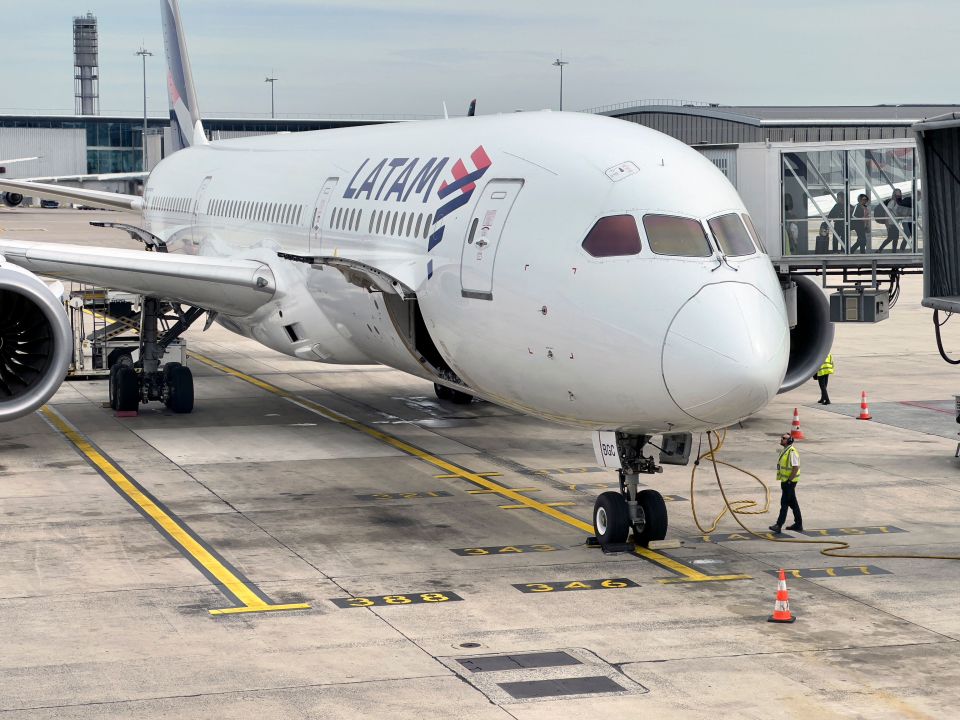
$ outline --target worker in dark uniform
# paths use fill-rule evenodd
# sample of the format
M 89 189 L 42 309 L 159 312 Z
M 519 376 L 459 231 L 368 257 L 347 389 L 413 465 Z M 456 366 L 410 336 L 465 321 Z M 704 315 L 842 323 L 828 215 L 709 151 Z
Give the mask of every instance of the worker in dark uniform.
M 799 455 L 797 449 L 793 446 L 794 441 L 790 433 L 786 433 L 780 437 L 780 444 L 783 449 L 777 462 L 777 478 L 781 486 L 781 503 L 779 516 L 775 524 L 768 528 L 775 533 L 780 533 L 786 519 L 788 508 L 793 512 L 794 524 L 787 527 L 788 530 L 797 531 L 803 531 L 801 512 L 796 496 L 796 486 L 800 478 Z
M 815 376 L 819 385 L 821 393 L 821 397 L 818 403 L 826 405 L 831 404 L 828 393 L 827 388 L 829 376 L 834 373 L 834 365 L 831 353 L 826 358 Z

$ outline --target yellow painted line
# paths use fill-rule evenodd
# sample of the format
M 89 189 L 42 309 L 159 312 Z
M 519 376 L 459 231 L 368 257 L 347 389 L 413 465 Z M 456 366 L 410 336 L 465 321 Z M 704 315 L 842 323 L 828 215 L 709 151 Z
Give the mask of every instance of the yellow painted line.
M 468 494 L 476 495 L 487 494 L 496 494 L 497 491 L 482 489 L 467 490 Z M 519 488 L 510 488 L 517 492 L 537 492 L 541 491 L 541 488 L 536 488 L 523 487 Z M 455 478 L 460 476 L 449 475 L 451 476 L 444 476 L 442 477 Z
M 209 611 L 215 615 L 237 612 L 261 612 L 281 610 L 310 609 L 310 604 L 295 604 L 279 605 L 267 602 L 245 582 L 228 568 L 184 527 L 173 518 L 147 493 L 120 470 L 83 435 L 71 425 L 59 413 L 47 405 L 39 411 L 86 459 L 96 469 L 152 521 L 174 545 L 200 566 L 207 576 L 214 580 L 241 603 L 241 607 Z
M 577 505 L 573 502 L 548 502 L 550 503 L 542 503 L 549 507 L 568 507 Z M 530 509 L 528 505 L 500 505 L 499 507 L 505 510 Z
M 502 472 L 482 472 L 476 474 L 483 477 L 497 477 L 502 476 Z M 434 475 L 435 478 L 440 479 L 454 479 L 460 477 L 452 474 L 440 474 L 438 475 Z
M 462 479 L 515 502 L 520 506 L 530 508 L 593 536 L 594 528 L 591 524 L 547 504 L 522 495 L 518 490 L 507 488 L 480 474 L 469 471 L 388 434 L 314 402 L 247 374 L 193 351 L 189 351 L 189 355 L 200 362 L 285 399 L 301 407 L 380 441 L 406 454 L 417 458 L 444 471 L 452 477 Z M 669 557 L 637 545 L 637 555 L 681 575 L 681 580 L 697 582 L 731 579 L 748 579 L 750 576 L 710 576 L 676 561 Z

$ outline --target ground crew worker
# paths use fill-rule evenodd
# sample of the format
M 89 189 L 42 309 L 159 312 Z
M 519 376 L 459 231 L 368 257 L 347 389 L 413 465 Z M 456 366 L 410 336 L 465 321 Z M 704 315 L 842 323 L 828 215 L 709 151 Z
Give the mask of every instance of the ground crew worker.
M 826 405 L 831 404 L 827 390 L 829 375 L 834 374 L 834 365 L 831 353 L 828 355 L 815 375 L 819 385 L 821 393 L 821 397 L 818 403 Z
M 788 530 L 797 531 L 803 531 L 801 512 L 796 496 L 796 486 L 800 478 L 799 453 L 793 444 L 794 440 L 788 432 L 780 437 L 780 445 L 784 448 L 778 459 L 777 470 L 777 478 L 781 486 L 781 503 L 779 516 L 775 524 L 768 528 L 776 533 L 780 533 L 786 518 L 788 508 L 792 510 L 795 524 L 787 527 Z

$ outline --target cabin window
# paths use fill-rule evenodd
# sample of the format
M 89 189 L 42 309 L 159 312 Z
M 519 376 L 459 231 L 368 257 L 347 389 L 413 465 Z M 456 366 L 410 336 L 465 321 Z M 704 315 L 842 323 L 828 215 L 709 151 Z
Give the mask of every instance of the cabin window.
M 390 235 L 396 235 L 397 222 L 398 218 L 398 213 L 394 212 L 391 224 L 390 231 Z
M 745 227 L 739 216 L 735 213 L 729 213 L 709 220 L 708 225 L 722 252 L 730 257 L 744 256 L 753 254 L 756 250 Z
M 427 218 L 424 225 L 423 234 L 423 238 L 426 239 L 429 237 L 429 230 L 432 223 L 432 214 L 428 214 Z
M 377 214 L 376 227 L 376 233 L 379 234 L 381 233 L 382 222 L 383 218 L 383 211 L 377 211 L 376 216 Z
M 405 235 L 409 237 L 413 228 L 414 214 L 411 212 L 408 218 L 406 231 Z
M 615 215 L 599 219 L 594 225 L 583 242 L 581 247 L 594 257 L 609 257 L 637 255 L 641 249 L 641 242 L 635 218 L 631 215 Z M 476 229 L 475 224 L 471 229 L 471 238 Z
M 404 223 L 405 225 L 406 217 L 406 213 L 402 213 L 400 218 L 399 225 L 399 234 L 403 236 Z
M 416 219 L 416 223 L 414 233 L 414 237 L 419 237 L 420 233 L 420 229 L 422 221 L 422 213 L 418 213 Z
M 643 222 L 650 248 L 656 253 L 661 255 L 695 257 L 709 257 L 712 253 L 701 223 L 696 220 L 674 216 L 649 214 L 644 216 Z
M 358 233 L 362 217 L 362 209 L 357 211 L 356 220 L 354 227 L 354 231 Z

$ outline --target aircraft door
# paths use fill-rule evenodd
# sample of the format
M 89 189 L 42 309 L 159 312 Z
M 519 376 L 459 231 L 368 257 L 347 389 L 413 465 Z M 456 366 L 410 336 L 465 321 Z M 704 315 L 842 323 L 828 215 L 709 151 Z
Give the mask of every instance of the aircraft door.
M 208 188 L 212 182 L 213 176 L 206 176 L 203 180 L 195 196 L 192 211 L 191 234 L 192 245 L 197 246 L 201 243 L 202 236 L 199 225 L 199 219 L 201 207 L 206 198 Z
M 339 177 L 331 177 L 326 180 L 317 198 L 310 234 L 309 249 L 311 253 L 320 253 L 322 241 L 324 216 L 331 199 L 333 196 L 333 192 L 339 180 Z
M 492 282 L 495 259 L 504 227 L 511 209 L 523 185 L 523 180 L 492 180 L 484 188 L 471 216 L 463 246 L 461 262 L 461 283 L 463 296 L 477 299 L 492 300 Z

